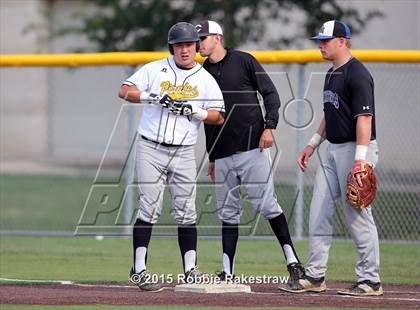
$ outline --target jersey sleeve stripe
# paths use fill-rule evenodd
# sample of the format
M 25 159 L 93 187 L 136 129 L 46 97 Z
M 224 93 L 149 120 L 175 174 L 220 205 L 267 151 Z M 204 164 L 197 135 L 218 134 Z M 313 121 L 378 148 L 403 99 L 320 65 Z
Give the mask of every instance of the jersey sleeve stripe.
M 209 106 L 211 107 L 207 107 L 206 110 L 214 110 L 223 111 L 225 110 L 224 107 L 216 106 Z
M 369 115 L 373 116 L 373 113 L 371 112 L 367 112 L 365 113 L 360 113 L 353 116 L 353 118 L 357 118 L 359 116 L 365 115 Z

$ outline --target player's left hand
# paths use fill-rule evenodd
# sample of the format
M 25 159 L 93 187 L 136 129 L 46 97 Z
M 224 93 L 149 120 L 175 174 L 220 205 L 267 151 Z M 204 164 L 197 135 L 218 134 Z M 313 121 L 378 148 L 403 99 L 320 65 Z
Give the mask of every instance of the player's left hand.
M 351 173 L 353 173 L 356 179 L 359 186 L 362 187 L 363 187 L 363 183 L 361 179 L 362 179 L 364 172 L 365 174 L 364 169 L 363 167 L 367 164 L 369 164 L 366 161 L 362 160 L 356 160 L 352 168 Z
M 266 148 L 270 148 L 274 143 L 274 130 L 272 129 L 264 129 L 264 130 L 260 138 L 259 145 L 260 152 L 261 152 Z
M 373 168 L 370 164 L 363 160 L 356 160 L 353 166 L 351 171 L 347 177 L 347 191 L 346 195 L 348 203 L 353 207 L 358 209 L 361 208 L 365 208 L 369 206 L 375 198 L 377 190 L 377 183 L 375 174 Z
M 173 104 L 169 107 L 169 109 L 173 114 L 178 115 L 185 116 L 187 117 L 189 121 L 191 121 L 193 117 L 201 121 L 203 121 L 207 119 L 208 115 L 209 115 L 207 110 L 203 109 L 196 105 L 188 103 L 186 100 L 175 100 Z
M 174 101 L 169 108 L 172 113 L 176 115 L 190 116 L 190 115 L 194 114 L 194 111 L 192 105 L 188 103 L 181 101 Z

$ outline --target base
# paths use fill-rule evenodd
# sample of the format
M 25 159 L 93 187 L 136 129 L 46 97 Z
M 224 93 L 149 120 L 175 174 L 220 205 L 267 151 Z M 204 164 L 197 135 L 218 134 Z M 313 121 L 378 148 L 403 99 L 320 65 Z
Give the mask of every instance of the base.
M 228 283 L 222 283 L 218 284 L 182 284 L 175 286 L 175 292 L 182 292 L 203 293 L 251 293 L 251 289 L 248 285 Z

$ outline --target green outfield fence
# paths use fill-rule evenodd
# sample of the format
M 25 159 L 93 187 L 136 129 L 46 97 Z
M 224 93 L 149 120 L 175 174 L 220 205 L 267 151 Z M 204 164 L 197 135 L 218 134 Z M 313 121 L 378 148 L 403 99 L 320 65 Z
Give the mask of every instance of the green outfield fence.
M 131 146 L 142 109 L 140 105 L 125 104 L 116 97 L 120 83 L 139 65 L 168 56 L 162 52 L 65 54 L 59 55 L 0 55 L 0 85 L 1 95 L 0 144 L 1 148 L 0 169 L 0 230 L 2 234 L 56 235 L 71 234 L 129 235 L 137 207 L 137 191 Z M 379 161 L 376 170 L 379 182 L 379 190 L 373 209 L 381 240 L 420 241 L 420 146 L 419 142 L 420 122 L 420 51 L 354 50 L 354 56 L 363 61 L 374 77 Z M 294 237 L 298 239 L 307 238 L 309 208 L 315 171 L 319 163 L 318 153 L 314 157 L 305 175 L 298 171 L 296 163 L 297 154 L 316 130 L 322 115 L 322 90 L 325 73 L 329 65 L 321 60 L 318 50 L 302 51 L 258 51 L 252 52 L 263 64 L 278 89 L 282 103 L 279 126 L 276 132 L 276 145 L 271 150 L 278 199 L 287 217 Z M 215 208 L 214 189 L 206 175 L 206 156 L 202 129 L 195 151 L 199 170 L 197 204 L 200 234 L 210 236 L 221 235 Z M 242 236 L 271 236 L 271 230 L 266 221 L 253 213 L 244 192 L 244 208 L 241 230 Z M 170 196 L 165 192 L 163 214 L 153 233 L 165 236 L 174 235 L 176 231 L 170 208 Z M 349 238 L 345 223 L 342 204 L 338 203 L 334 220 L 334 238 Z

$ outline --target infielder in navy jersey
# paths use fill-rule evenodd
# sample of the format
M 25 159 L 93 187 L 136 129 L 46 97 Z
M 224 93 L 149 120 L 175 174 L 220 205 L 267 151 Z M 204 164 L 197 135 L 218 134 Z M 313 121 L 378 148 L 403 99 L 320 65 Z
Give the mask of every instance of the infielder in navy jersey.
M 207 148 L 209 155 L 209 166 L 208 173 L 216 186 L 216 193 L 218 216 L 222 222 L 223 270 L 218 276 L 223 280 L 228 280 L 234 277 L 234 265 L 236 248 L 239 234 L 238 230 L 242 211 L 240 187 L 245 190 L 254 209 L 268 220 L 280 244 L 287 263 L 287 267 L 290 274 L 289 282 L 294 282 L 303 277 L 304 269 L 299 260 L 293 245 L 285 216 L 279 204 L 274 190 L 273 177 L 273 166 L 270 156 L 269 148 L 274 144 L 274 134 L 279 118 L 280 99 L 276 89 L 269 76 L 255 58 L 250 54 L 232 49 L 225 49 L 223 45 L 223 32 L 221 26 L 215 22 L 206 20 L 196 25 L 200 38 L 200 56 L 208 57 L 205 61 L 203 67 L 213 75 L 222 90 L 226 108 L 225 123 L 223 129 L 219 126 L 205 125 Z M 265 111 L 264 117 L 257 97 L 258 92 L 262 95 Z
M 319 41 L 319 47 L 323 58 L 332 62 L 333 66 L 328 71 L 325 78 L 323 97 L 324 116 L 318 129 L 298 158 L 298 164 L 303 172 L 307 167 L 308 161 L 316 149 L 325 138 L 328 142 L 325 153 L 321 157 L 321 165 L 317 171 L 310 209 L 309 228 L 309 252 L 305 278 L 298 281 L 296 285 L 288 285 L 284 290 L 297 293 L 306 292 L 321 292 L 326 290 L 325 278 L 329 251 L 332 240 L 333 229 L 332 224 L 337 199 L 343 203 L 346 221 L 359 256 L 355 269 L 358 281 L 347 290 L 339 291 L 338 294 L 362 296 L 382 295 L 383 291 L 381 286 L 379 274 L 379 244 L 377 230 L 370 207 L 358 209 L 352 207 L 346 202 L 347 176 L 353 165 L 357 165 L 360 160 L 375 167 L 378 160 L 378 147 L 376 141 L 374 91 L 374 81 L 366 67 L 351 54 L 351 32 L 347 25 L 338 21 L 328 21 L 322 26 L 318 35 L 311 39 Z
M 157 221 L 161 213 L 164 188 L 166 182 L 172 197 L 172 209 L 178 228 L 178 241 L 181 253 L 186 282 L 190 283 L 204 275 L 197 268 L 197 258 L 196 251 L 197 245 L 196 214 L 196 179 L 197 175 L 194 149 L 200 124 L 204 121 L 208 124 L 222 124 L 224 120 L 220 112 L 224 110 L 223 96 L 214 78 L 194 60 L 199 46 L 199 39 L 196 29 L 192 24 L 181 22 L 171 27 L 168 34 L 168 44 L 172 57 L 150 63 L 143 66 L 123 83 L 119 92 L 119 97 L 133 103 L 146 103 L 142 115 L 138 129 L 138 139 L 136 145 L 136 171 L 139 183 L 140 198 L 137 219 L 133 228 L 133 264 L 130 274 L 130 280 L 142 290 L 149 291 L 157 291 L 161 289 L 161 284 L 155 282 L 146 269 L 147 254 L 153 226 Z

